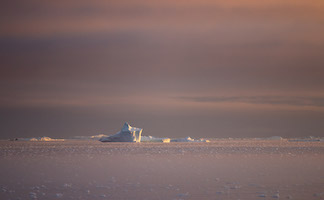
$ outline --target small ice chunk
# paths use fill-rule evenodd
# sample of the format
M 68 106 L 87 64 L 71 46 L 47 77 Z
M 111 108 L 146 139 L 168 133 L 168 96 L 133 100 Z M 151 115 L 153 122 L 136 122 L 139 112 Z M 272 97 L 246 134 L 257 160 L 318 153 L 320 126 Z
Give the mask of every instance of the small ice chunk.
M 258 195 L 258 197 L 266 197 L 266 195 L 265 194 L 262 194 Z
M 1 189 L 3 192 L 7 192 L 8 189 L 5 187 L 1 187 Z
M 63 196 L 63 194 L 61 193 L 56 193 L 56 197 L 58 198 L 62 198 Z
M 314 197 L 318 197 L 323 195 L 324 193 L 317 193 L 313 194 Z
M 29 195 L 31 199 L 37 199 L 37 194 L 34 192 L 30 192 Z
M 181 193 L 177 195 L 178 197 L 183 198 L 189 196 L 189 195 L 188 191 L 187 193 Z
M 271 197 L 273 198 L 280 198 L 279 192 L 278 192 Z
M 66 183 L 62 186 L 66 188 L 71 188 L 72 186 L 72 184 L 71 184 Z
M 240 189 L 242 187 L 240 185 L 237 185 L 230 187 L 230 189 Z
M 280 136 L 273 136 L 271 137 L 266 138 L 266 140 L 276 140 L 280 141 L 284 139 Z

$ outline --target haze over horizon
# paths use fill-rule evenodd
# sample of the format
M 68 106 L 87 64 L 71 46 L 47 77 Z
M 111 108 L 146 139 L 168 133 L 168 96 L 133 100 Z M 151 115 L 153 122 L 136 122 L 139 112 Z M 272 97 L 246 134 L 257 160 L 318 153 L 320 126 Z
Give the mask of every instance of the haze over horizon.
M 36 0 L 28 1 L 11 0 L 2 2 L 0 9 L 0 83 L 1 92 L 0 101 L 0 138 L 49 136 L 55 138 L 76 136 L 80 135 L 113 134 L 119 130 L 125 121 L 134 126 L 143 128 L 143 135 L 151 135 L 159 137 L 267 137 L 277 135 L 284 137 L 324 136 L 324 0 L 303 0 L 271 1 L 265 0 L 221 1 L 202 0 L 178 1 L 136 0 L 88 1 L 84 0 L 58 1 L 52 2 Z

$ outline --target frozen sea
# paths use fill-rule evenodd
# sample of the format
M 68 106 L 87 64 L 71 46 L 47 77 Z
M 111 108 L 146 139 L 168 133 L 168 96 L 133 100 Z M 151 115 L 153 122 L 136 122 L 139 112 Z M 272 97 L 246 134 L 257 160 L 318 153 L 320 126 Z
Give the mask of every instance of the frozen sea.
M 240 140 L 223 139 L 225 140 L 215 140 L 209 143 L 102 143 L 98 141 L 84 141 L 80 140 L 70 141 L 42 142 L 20 141 L 0 141 L 0 199 L 115 199 L 171 199 L 268 199 L 324 199 L 324 142 L 286 141 L 273 141 L 246 139 Z

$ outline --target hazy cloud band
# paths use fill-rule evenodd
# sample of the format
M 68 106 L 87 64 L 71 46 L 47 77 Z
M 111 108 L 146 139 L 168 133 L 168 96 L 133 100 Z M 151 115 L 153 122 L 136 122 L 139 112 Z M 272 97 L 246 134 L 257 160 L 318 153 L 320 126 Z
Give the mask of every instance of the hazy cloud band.
M 200 96 L 198 97 L 179 97 L 179 99 L 187 101 L 205 103 L 214 103 L 227 102 L 231 102 L 235 103 L 236 102 L 254 104 L 262 104 L 281 105 L 302 106 L 311 106 L 324 107 L 324 98 L 322 97 L 297 97 L 275 96 L 234 96 L 220 97 L 204 96 Z

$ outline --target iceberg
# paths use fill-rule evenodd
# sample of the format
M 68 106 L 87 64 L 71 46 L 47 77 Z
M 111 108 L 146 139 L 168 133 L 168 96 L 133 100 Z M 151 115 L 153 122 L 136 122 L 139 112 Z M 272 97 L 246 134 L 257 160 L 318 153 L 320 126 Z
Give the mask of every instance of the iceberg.
M 323 141 L 322 138 L 311 136 L 307 136 L 309 137 L 301 138 L 296 138 L 288 140 L 290 142 L 319 142 Z
M 75 140 L 98 140 L 103 137 L 108 137 L 108 135 L 102 134 L 97 134 L 99 135 L 87 136 L 74 136 L 68 139 Z
M 211 141 L 202 138 L 198 140 L 192 139 L 191 137 L 188 137 L 184 138 L 172 139 L 171 142 L 207 142 L 207 143 Z
M 123 125 L 122 130 L 117 133 L 113 135 L 106 137 L 101 137 L 99 140 L 99 141 L 104 142 L 141 142 L 141 134 L 143 129 L 130 126 L 127 122 Z
M 157 142 L 166 143 L 170 143 L 170 138 L 159 138 L 151 136 L 142 136 L 141 138 L 141 142 Z
M 207 143 L 211 141 L 206 139 L 201 138 L 201 139 L 198 140 L 198 142 L 206 142 Z
M 22 141 L 65 141 L 65 139 L 54 139 L 49 137 L 43 136 L 44 137 L 29 138 L 17 138 L 18 142 L 19 140 Z
M 280 136 L 272 136 L 267 138 L 265 139 L 267 140 L 285 140 Z
M 184 138 L 172 139 L 171 142 L 194 142 L 195 140 L 190 137 L 188 137 Z
M 90 136 L 91 139 L 97 140 L 104 137 L 107 137 L 107 135 L 103 134 L 97 134 L 99 135 Z

